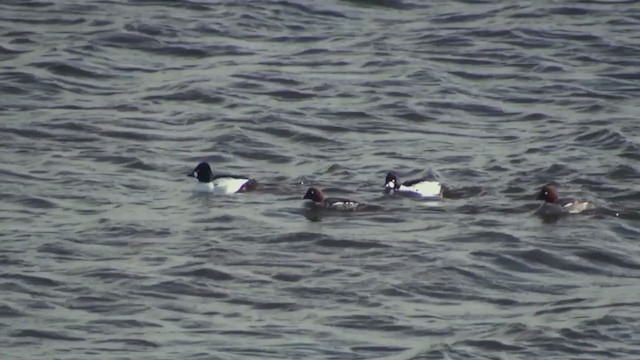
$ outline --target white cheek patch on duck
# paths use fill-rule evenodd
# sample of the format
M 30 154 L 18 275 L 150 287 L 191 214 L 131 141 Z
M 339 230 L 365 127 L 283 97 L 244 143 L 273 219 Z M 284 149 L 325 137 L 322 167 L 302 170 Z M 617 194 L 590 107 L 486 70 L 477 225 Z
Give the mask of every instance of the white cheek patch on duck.
M 408 186 L 401 185 L 398 190 L 404 192 L 410 192 L 418 194 L 424 197 L 441 197 L 441 184 L 438 182 L 422 182 L 420 183 Z
M 237 192 L 241 189 L 243 185 L 249 181 L 249 179 L 224 178 L 223 178 L 219 178 L 212 182 L 213 192 L 217 194 L 232 194 Z
M 387 189 L 394 189 L 395 187 L 395 182 L 393 181 L 391 181 L 387 183 L 386 182 L 385 187 Z

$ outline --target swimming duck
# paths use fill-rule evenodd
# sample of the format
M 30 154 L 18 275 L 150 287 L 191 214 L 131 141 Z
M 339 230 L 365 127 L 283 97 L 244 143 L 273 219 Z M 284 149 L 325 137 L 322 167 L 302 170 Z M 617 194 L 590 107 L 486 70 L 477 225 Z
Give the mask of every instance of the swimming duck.
M 230 194 L 246 192 L 255 190 L 257 186 L 257 181 L 246 176 L 232 175 L 214 175 L 209 164 L 205 162 L 202 162 L 197 165 L 193 171 L 187 174 L 187 176 L 197 178 L 198 182 L 194 185 L 193 190 L 195 192 L 207 192 L 217 194 Z
M 556 186 L 551 184 L 549 184 L 542 187 L 536 199 L 545 201 L 542 205 L 535 213 L 546 215 L 559 215 L 564 213 L 575 214 L 581 213 L 587 210 L 591 210 L 595 208 L 594 204 L 588 201 L 580 200 L 564 200 L 559 198 Z
M 313 204 L 322 208 L 334 210 L 349 211 L 353 211 L 367 209 L 372 209 L 372 206 L 355 201 L 343 198 L 328 198 L 324 196 L 323 192 L 319 189 L 315 187 L 310 187 L 307 191 L 303 198 L 313 201 Z
M 398 178 L 397 174 L 393 171 L 389 171 L 385 179 L 384 189 L 386 193 L 394 192 L 400 195 L 415 196 L 427 198 L 442 198 L 446 188 L 438 181 L 434 181 L 424 178 L 409 180 L 401 183 Z

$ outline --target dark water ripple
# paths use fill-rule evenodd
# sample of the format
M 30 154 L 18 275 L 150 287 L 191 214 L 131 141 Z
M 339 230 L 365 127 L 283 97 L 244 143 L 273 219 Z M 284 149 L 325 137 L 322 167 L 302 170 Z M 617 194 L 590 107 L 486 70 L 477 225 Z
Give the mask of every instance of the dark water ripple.
M 640 357 L 638 308 L 640 189 L 636 183 L 640 170 L 640 130 L 636 100 L 640 91 L 639 9 L 634 1 L 577 1 L 527 4 L 478 1 L 354 0 L 271 0 L 262 2 L 122 0 L 79 1 L 9 1 L 0 3 L 0 138 L 3 142 L 0 202 L 0 344 L 4 357 L 15 359 L 139 358 L 496 359 L 564 358 L 601 359 Z M 201 160 L 210 161 L 218 171 L 253 175 L 264 186 L 260 192 L 236 197 L 192 196 L 186 173 Z M 537 189 L 548 181 L 557 181 L 562 196 L 586 198 L 598 204 L 596 213 L 547 224 L 532 216 Z M 431 176 L 451 186 L 451 198 L 438 204 L 381 195 L 382 179 L 392 168 L 407 178 Z M 358 214 L 321 214 L 302 207 L 301 197 L 309 185 L 321 186 L 328 193 L 383 206 L 383 211 Z

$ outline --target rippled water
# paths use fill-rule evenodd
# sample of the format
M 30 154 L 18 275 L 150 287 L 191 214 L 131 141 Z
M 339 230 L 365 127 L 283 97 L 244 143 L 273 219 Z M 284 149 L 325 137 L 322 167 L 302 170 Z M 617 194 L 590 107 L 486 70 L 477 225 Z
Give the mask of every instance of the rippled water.
M 640 6 L 630 1 L 523 2 L 386 0 L 316 1 L 69 1 L 8 0 L 0 4 L 0 138 L 2 142 L 0 262 L 0 345 L 3 358 L 304 359 L 603 359 L 640 357 L 639 163 L 640 159 Z M 262 191 L 230 197 L 193 196 L 187 174 L 200 161 L 210 161 L 217 172 L 249 174 L 263 184 Z M 431 173 L 456 190 L 456 197 L 437 204 L 381 195 L 384 176 L 391 168 L 410 178 Z M 549 224 L 533 216 L 536 190 L 550 180 L 560 184 L 561 195 L 591 199 L 600 207 L 596 215 L 568 217 Z M 384 206 L 384 212 L 311 217 L 303 208 L 302 195 L 311 184 L 329 193 Z

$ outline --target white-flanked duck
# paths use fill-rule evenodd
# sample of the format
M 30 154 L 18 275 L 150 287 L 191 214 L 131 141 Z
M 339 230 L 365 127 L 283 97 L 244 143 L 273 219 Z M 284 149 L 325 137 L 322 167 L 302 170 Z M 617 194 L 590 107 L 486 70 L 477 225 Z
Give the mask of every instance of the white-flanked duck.
M 257 181 L 246 176 L 230 175 L 214 175 L 209 164 L 205 162 L 202 162 L 191 172 L 186 175 L 190 177 L 195 177 L 198 181 L 193 188 L 193 192 L 205 192 L 217 194 L 230 194 L 246 192 L 255 190 L 257 186 Z
M 410 180 L 400 183 L 398 176 L 394 171 L 389 171 L 385 179 L 384 189 L 386 193 L 393 192 L 402 195 L 436 199 L 443 197 L 443 193 L 448 189 L 439 182 L 424 178 Z

